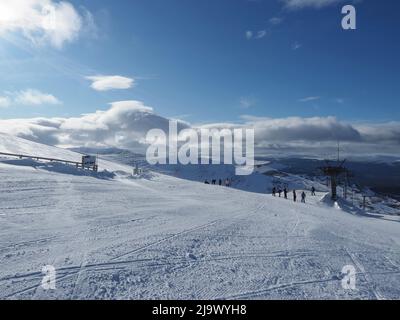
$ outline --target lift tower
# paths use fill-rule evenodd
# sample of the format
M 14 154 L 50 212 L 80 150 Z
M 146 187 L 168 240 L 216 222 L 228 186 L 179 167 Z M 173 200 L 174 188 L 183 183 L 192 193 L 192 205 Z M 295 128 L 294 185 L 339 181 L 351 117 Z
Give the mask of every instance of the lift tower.
M 327 165 L 321 168 L 322 172 L 327 176 L 330 177 L 331 191 L 331 197 L 333 201 L 337 201 L 337 188 L 339 176 L 348 172 L 348 171 L 344 166 L 345 160 L 344 160 L 340 163 L 332 164 L 328 161 L 327 160 Z
M 329 160 L 325 160 L 326 164 L 325 166 L 320 168 L 320 169 L 324 174 L 330 178 L 331 192 L 331 199 L 334 201 L 338 200 L 337 199 L 337 186 L 339 181 L 339 177 L 342 175 L 346 175 L 346 177 L 351 176 L 350 172 L 344 165 L 346 161 L 346 159 L 340 161 L 340 149 L 339 144 L 338 142 L 337 161 L 335 162 Z M 347 185 L 347 178 L 345 182 Z

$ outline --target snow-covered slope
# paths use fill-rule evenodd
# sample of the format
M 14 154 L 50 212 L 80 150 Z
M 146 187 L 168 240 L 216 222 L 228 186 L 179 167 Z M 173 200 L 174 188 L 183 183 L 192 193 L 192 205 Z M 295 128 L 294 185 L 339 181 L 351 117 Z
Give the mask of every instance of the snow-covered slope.
M 327 186 L 327 179 L 323 176 L 318 168 L 324 164 L 317 160 L 297 159 L 277 159 L 260 161 L 256 161 L 255 171 L 250 175 L 246 176 L 235 176 L 235 168 L 233 165 L 160 165 L 149 167 L 143 155 L 133 153 L 127 150 L 109 149 L 97 149 L 88 150 L 82 149 L 81 152 L 99 153 L 103 158 L 133 166 L 138 164 L 141 169 L 155 171 L 178 178 L 199 182 L 208 181 L 210 184 L 214 179 L 218 185 L 220 178 L 224 184 L 225 179 L 229 179 L 232 187 L 240 190 L 259 193 L 270 193 L 275 186 L 277 190 L 287 188 L 290 194 L 292 190 L 311 190 L 312 187 L 321 192 L 329 192 L 331 188 Z M 355 185 L 355 180 L 349 181 L 351 185 L 347 191 L 347 196 L 353 208 L 344 211 L 358 211 L 356 209 L 364 206 L 364 202 L 363 195 L 370 194 L 365 200 L 365 205 L 368 212 L 372 215 L 386 216 L 391 215 L 390 219 L 400 220 L 400 202 L 393 198 L 375 193 L 370 190 L 367 194 L 367 188 Z M 345 191 L 342 186 L 338 186 L 338 194 L 343 195 Z M 375 163 L 371 168 L 369 174 L 378 169 Z M 362 172 L 356 176 L 361 180 L 358 176 L 363 176 Z M 386 177 L 390 174 L 386 172 Z
M 294 175 L 270 169 L 266 171 L 257 169 L 251 175 L 239 176 L 235 175 L 235 166 L 231 165 L 179 165 L 158 165 L 155 169 L 165 174 L 171 175 L 178 178 L 201 182 L 207 181 L 211 183 L 214 179 L 218 184 L 220 178 L 223 182 L 229 178 L 231 187 L 244 191 L 260 193 L 270 193 L 274 186 L 280 189 L 286 188 L 289 190 L 297 190 L 302 189 L 311 190 L 312 186 L 321 191 L 328 191 L 327 187 L 318 182 L 313 181 Z
M 80 175 L 73 171 L 61 172 L 37 169 L 23 160 L 0 161 L 0 298 L 77 299 L 146 299 L 229 299 L 370 298 L 375 299 L 400 298 L 400 223 L 356 215 L 321 204 L 322 192 L 315 197 L 307 196 L 307 205 L 269 195 L 210 185 L 156 173 L 135 179 L 117 174 L 113 179 Z M 4 142 L 4 138 L 0 142 L 0 151 L 7 149 L 12 152 L 39 151 L 53 157 L 79 156 L 79 154 L 15 139 L 11 145 Z M 46 291 L 41 286 L 43 265 L 53 265 L 56 269 L 56 289 Z M 356 271 L 356 290 L 347 290 L 342 287 L 342 267 L 353 264 Z M 108 171 L 121 165 L 105 162 Z
M 207 181 L 211 184 L 214 179 L 218 185 L 220 178 L 223 185 L 225 180 L 229 179 L 231 187 L 237 189 L 250 192 L 263 193 L 271 193 L 274 186 L 278 189 L 282 189 L 286 187 L 289 190 L 299 190 L 303 189 L 310 190 L 313 186 L 320 191 L 328 191 L 327 187 L 319 181 L 316 181 L 282 171 L 277 170 L 285 167 L 281 166 L 277 163 L 261 165 L 257 165 L 252 174 L 244 176 L 237 176 L 235 173 L 235 165 L 217 165 L 213 164 L 205 165 L 200 164 L 196 165 L 183 165 L 179 164 L 157 165 L 149 167 L 143 156 L 132 153 L 126 150 L 100 150 L 101 157 L 109 160 L 127 164 L 133 166 L 137 163 L 141 169 L 154 171 L 181 179 L 189 180 L 202 183 Z M 90 151 L 95 152 L 95 150 Z
M 38 143 L 6 134 L 0 132 L 0 152 L 16 154 L 49 158 L 54 158 L 63 160 L 80 162 L 82 157 L 82 153 L 75 152 L 68 150 Z M 99 170 L 118 171 L 123 171 L 131 173 L 132 171 L 131 167 L 130 167 L 101 159 L 99 159 Z M 0 158 L 5 157 L 0 154 Z

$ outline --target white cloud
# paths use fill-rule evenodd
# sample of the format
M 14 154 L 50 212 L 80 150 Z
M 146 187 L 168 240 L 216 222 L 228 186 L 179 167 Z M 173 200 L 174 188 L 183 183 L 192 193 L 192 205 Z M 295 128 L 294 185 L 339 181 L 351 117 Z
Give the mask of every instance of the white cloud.
M 292 45 L 292 50 L 297 50 L 301 48 L 302 46 L 302 44 L 296 41 L 296 43 L 295 41 Z
M 283 22 L 283 18 L 277 17 L 273 17 L 269 19 L 270 24 L 273 25 L 278 25 L 282 23 Z
M 263 38 L 267 35 L 267 31 L 265 30 L 261 30 L 257 32 L 256 39 L 261 39 Z
M 107 76 L 100 75 L 96 76 L 89 76 L 85 78 L 92 81 L 91 87 L 95 90 L 98 91 L 106 91 L 116 89 L 127 89 L 131 88 L 134 84 L 134 79 L 116 75 L 112 76 Z
M 307 97 L 300 99 L 299 98 L 299 102 L 307 102 L 316 101 L 321 99 L 321 97 L 317 96 L 309 96 L 311 97 Z
M 383 143 L 391 142 L 393 143 L 400 144 L 400 122 L 396 121 L 381 123 L 360 123 L 354 125 L 356 129 L 360 132 L 367 142 L 368 141 L 373 142 L 378 144 Z
M 33 43 L 37 45 L 48 43 L 59 49 L 66 43 L 71 42 L 77 38 L 83 22 L 82 18 L 72 4 L 66 1 L 42 0 L 0 0 L 0 34 L 10 32 L 19 32 Z
M 339 140 L 344 141 L 353 142 L 362 140 L 360 132 L 351 125 L 339 121 L 334 117 L 316 117 L 308 118 L 294 117 L 273 119 L 269 118 L 262 118 L 246 116 L 241 117 L 245 120 L 245 126 L 250 126 L 256 129 L 256 138 L 259 143 L 284 142 L 289 142 L 304 141 L 308 142 L 335 141 Z
M 0 97 L 0 107 L 4 108 L 9 107 L 16 105 L 34 106 L 45 105 L 57 105 L 63 103 L 53 95 L 48 93 L 44 93 L 38 90 L 34 89 L 27 89 L 24 90 L 13 92 L 8 91 L 4 93 L 4 95 Z
M 254 38 L 255 39 L 261 39 L 265 37 L 268 33 L 267 30 L 260 30 L 256 32 L 249 30 L 250 31 L 246 31 L 246 39 L 250 40 Z
M 285 3 L 285 7 L 289 9 L 301 9 L 307 7 L 317 8 L 317 9 L 334 4 L 345 0 L 282 0 L 280 1 Z
M 61 104 L 61 101 L 57 99 L 54 95 L 46 93 L 43 93 L 38 90 L 32 89 L 29 89 L 15 93 L 15 95 L 14 102 L 19 104 L 26 105 L 33 105 L 35 106 L 48 104 L 53 105 Z
M 0 96 L 0 108 L 5 108 L 10 106 L 11 105 L 11 101 L 9 97 L 5 96 Z
M 256 154 L 267 153 L 272 150 L 277 150 L 283 154 L 287 154 L 291 152 L 306 154 L 318 154 L 334 148 L 338 140 L 350 150 L 358 150 L 365 153 L 372 152 L 376 154 L 381 151 L 386 153 L 399 154 L 400 138 L 400 122 L 378 123 L 357 123 L 353 124 L 340 121 L 334 117 L 318 117 L 308 118 L 294 117 L 273 119 L 250 116 L 242 116 L 240 123 L 214 123 L 192 127 L 199 128 L 255 128 Z M 145 136 L 150 129 L 158 128 L 168 132 L 169 119 L 158 115 L 149 107 L 138 101 L 121 101 L 112 103 L 109 109 L 95 112 L 71 118 L 45 118 L 0 120 L 0 131 L 43 143 L 62 146 L 111 147 L 125 148 L 141 152 L 146 151 Z M 178 130 L 189 127 L 187 123 L 179 121 Z
M 255 102 L 256 101 L 252 98 L 247 97 L 243 97 L 241 98 L 240 99 L 240 103 L 241 107 L 247 109 L 253 106 L 254 106 Z
M 159 128 L 167 132 L 169 127 L 169 119 L 160 116 L 154 113 L 152 108 L 144 105 L 141 101 L 121 101 L 111 103 L 111 107 L 105 111 L 101 110 L 93 113 L 84 114 L 78 117 L 66 118 L 44 118 L 24 119 L 0 120 L 0 131 L 38 142 L 55 145 L 64 146 L 113 147 L 118 147 L 127 148 L 143 152 L 145 137 L 148 131 L 154 128 Z M 179 122 L 178 127 L 180 130 L 188 126 L 183 122 Z

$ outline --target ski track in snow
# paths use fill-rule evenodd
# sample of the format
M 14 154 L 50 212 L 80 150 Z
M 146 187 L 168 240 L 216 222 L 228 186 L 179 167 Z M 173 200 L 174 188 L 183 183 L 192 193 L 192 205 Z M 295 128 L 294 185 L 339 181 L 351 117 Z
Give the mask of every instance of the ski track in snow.
M 361 271 L 361 273 L 364 277 L 374 295 L 377 300 L 383 300 L 385 299 L 381 292 L 376 287 L 371 277 L 367 274 L 363 265 L 358 259 L 354 253 L 350 252 L 348 248 L 345 248 L 345 250 L 350 257 L 355 266 Z
M 94 177 L 50 172 L 26 166 L 4 164 L 0 163 L 0 291 L 0 298 L 7 299 L 341 299 L 400 299 L 400 223 L 352 215 L 339 210 L 322 206 L 319 201 L 323 194 L 316 197 L 307 196 L 307 204 L 294 203 L 290 200 L 195 182 L 158 174 L 149 179 L 132 179 L 120 177 L 107 180 Z M 357 269 L 357 289 L 352 291 L 342 289 L 340 271 L 349 263 Z M 46 291 L 41 288 L 42 267 L 48 264 L 55 265 L 57 273 L 57 289 Z M 110 164 L 122 171 L 124 166 Z M 46 147 L 45 151 L 51 154 L 51 147 Z M 67 152 L 65 156 L 74 157 L 73 153 Z M 64 151 L 57 149 L 61 156 Z M 24 147 L 29 149 L 29 142 Z

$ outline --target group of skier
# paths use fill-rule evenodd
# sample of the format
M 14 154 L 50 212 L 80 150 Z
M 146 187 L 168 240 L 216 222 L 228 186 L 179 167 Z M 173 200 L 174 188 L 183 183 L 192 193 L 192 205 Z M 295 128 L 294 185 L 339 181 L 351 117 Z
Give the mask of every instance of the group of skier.
M 286 187 L 282 189 L 280 188 L 273 187 L 272 192 L 272 194 L 275 198 L 277 194 L 278 194 L 280 198 L 283 192 L 283 194 L 285 199 L 288 199 L 288 190 Z M 302 191 L 301 196 L 301 202 L 304 203 L 306 202 L 306 198 L 307 196 L 305 192 L 306 191 Z M 297 191 L 295 190 L 292 191 L 293 197 L 293 201 L 296 202 L 297 202 Z M 314 196 L 316 195 L 316 190 L 313 186 L 311 189 L 311 195 Z
M 230 187 L 231 185 L 231 180 L 227 178 L 224 181 L 221 179 L 218 180 L 218 185 L 220 186 L 224 185 L 226 187 Z M 212 179 L 211 182 L 212 185 L 217 185 L 217 181 L 216 179 Z M 204 183 L 206 184 L 210 184 L 210 182 L 206 179 Z
M 212 178 L 211 183 L 206 179 L 204 183 L 210 185 L 210 184 L 215 185 L 230 187 L 232 182 L 229 178 L 224 179 L 226 180 L 220 179 L 213 179 Z M 287 188 L 279 188 L 273 187 L 272 192 L 272 194 L 275 198 L 277 195 L 282 198 L 282 192 L 283 194 L 284 199 L 288 199 L 288 193 L 289 193 Z M 305 191 L 302 191 L 300 195 L 301 199 L 301 203 L 306 203 L 306 199 L 307 195 L 306 195 Z M 293 201 L 297 203 L 297 192 L 296 190 L 292 190 L 293 197 Z M 314 196 L 316 195 L 316 190 L 313 185 L 311 189 L 311 195 Z

